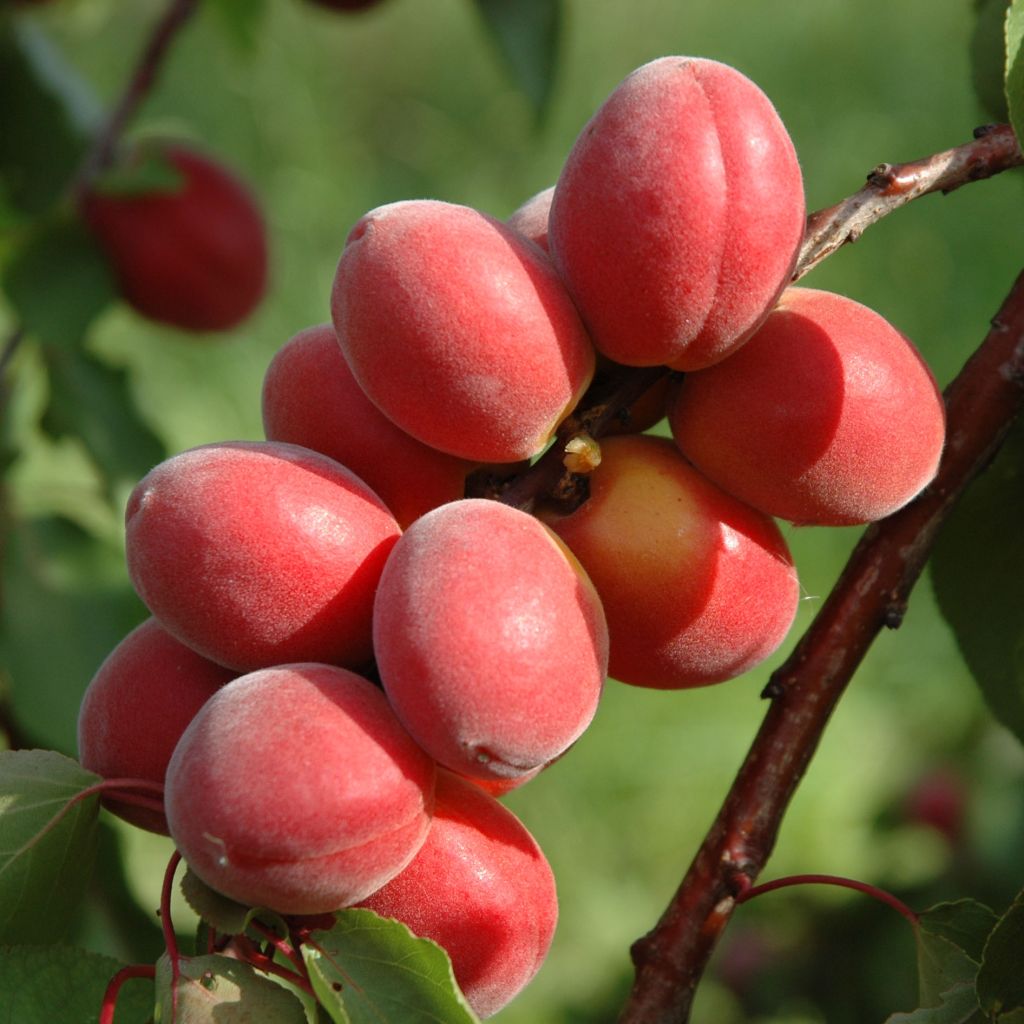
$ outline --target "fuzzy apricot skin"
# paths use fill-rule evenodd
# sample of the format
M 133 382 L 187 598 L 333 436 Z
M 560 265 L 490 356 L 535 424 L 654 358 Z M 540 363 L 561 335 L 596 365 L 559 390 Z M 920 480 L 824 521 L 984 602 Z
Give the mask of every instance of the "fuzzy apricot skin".
M 383 206 L 366 214 L 352 230 L 340 258 L 332 292 L 332 317 L 345 358 L 366 395 L 400 428 L 426 444 L 468 460 L 495 463 L 514 462 L 538 453 L 583 393 L 593 374 L 595 354 L 570 297 L 545 252 L 503 223 L 467 207 L 431 200 L 410 200 Z
M 489 1018 L 514 998 L 536 974 L 546 956 L 557 924 L 558 910 L 555 880 L 549 864 L 533 836 L 511 811 L 464 779 L 442 770 L 438 774 L 434 815 L 426 841 L 412 862 L 386 885 L 362 902 L 361 906 L 405 923 L 415 934 L 436 941 L 450 956 L 457 983 L 478 1017 Z
M 381 681 L 397 715 L 416 740 L 442 764 L 461 774 L 484 779 L 513 779 L 529 775 L 564 752 L 591 722 L 601 693 L 607 660 L 607 635 L 603 613 L 593 587 L 545 526 L 528 514 L 491 500 L 466 499 L 437 508 L 412 525 L 394 549 L 381 578 L 374 609 L 374 644 Z
M 551 206 L 548 243 L 554 260 L 578 306 L 597 349 L 617 362 L 637 366 L 665 364 L 686 371 L 714 364 L 743 342 L 763 319 L 788 280 L 805 230 L 805 205 L 800 168 L 792 142 L 772 103 L 754 83 L 730 66 L 707 59 L 671 56 L 641 66 L 620 83 L 578 136 L 557 182 Z
M 598 590 L 608 621 L 610 640 L 609 674 L 624 683 L 659 689 L 686 688 L 724 681 L 752 668 L 779 646 L 795 616 L 800 588 L 787 546 L 774 521 L 719 489 L 690 466 L 668 438 L 626 434 L 602 441 L 602 462 L 590 476 L 590 498 L 568 516 L 552 515 L 546 519 L 577 557 Z
M 247 187 L 221 163 L 182 144 L 165 144 L 162 151 L 183 180 L 179 189 L 128 194 L 106 193 L 92 187 L 81 199 L 82 216 L 104 251 L 124 299 L 144 317 L 192 332 L 226 331 L 238 325 L 254 311 L 266 291 L 268 271 L 268 244 L 261 210 Z
M 474 465 L 425 445 L 398 428 L 366 396 L 355 379 L 340 348 L 332 324 L 321 324 L 300 331 L 278 350 L 265 373 L 262 394 L 262 410 L 266 439 L 293 443 L 325 454 L 352 470 L 380 496 L 404 529 L 428 510 L 463 496 L 466 477 Z
M 433 802 L 435 765 L 402 730 L 381 692 L 364 678 L 339 667 L 300 662 L 245 674 L 220 690 L 200 711 L 180 739 L 167 769 L 166 810 L 171 835 L 192 870 L 213 889 L 243 904 L 266 907 L 285 914 L 324 914 L 359 901 L 387 882 L 411 860 L 426 838 Z
M 175 455 L 150 471 L 133 490 L 126 507 L 126 552 L 129 575 L 140 597 L 170 633 L 206 657 L 241 672 L 300 659 L 359 666 L 370 659 L 373 595 L 385 561 L 400 533 L 399 526 L 377 495 L 351 471 L 320 453 L 280 442 L 238 442 L 212 443 Z
M 550 186 L 531 197 L 519 206 L 507 219 L 508 225 L 547 252 L 549 251 L 548 240 L 548 226 L 550 209 L 554 192 L 554 186 Z
M 753 338 L 727 361 L 684 378 L 672 405 L 670 424 L 679 447 L 692 462 L 721 487 L 764 512 L 799 524 L 852 525 L 884 518 L 911 500 L 935 475 L 944 444 L 945 418 L 942 398 L 933 375 L 913 344 L 881 315 L 847 297 L 815 289 L 790 288 Z
M 79 760 L 83 766 L 107 779 L 122 778 L 141 779 L 162 785 L 173 749 L 198 710 L 220 688 L 237 674 L 199 655 L 170 635 L 155 619 L 149 618 L 129 633 L 106 658 L 89 683 L 80 706 L 77 727 Z M 104 806 L 125 820 L 149 831 L 167 834 L 167 822 L 164 813 L 104 797 Z

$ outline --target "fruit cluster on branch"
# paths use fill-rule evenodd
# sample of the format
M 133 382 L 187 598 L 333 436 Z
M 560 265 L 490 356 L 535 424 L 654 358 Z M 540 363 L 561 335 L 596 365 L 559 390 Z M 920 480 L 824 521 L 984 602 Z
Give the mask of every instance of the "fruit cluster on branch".
M 78 722 L 82 763 L 108 777 L 134 776 L 166 785 L 166 816 L 109 805 L 144 827 L 168 831 L 196 876 L 231 899 L 290 915 L 317 915 L 360 904 L 397 918 L 446 947 L 468 1001 L 482 1017 L 494 1013 L 533 977 L 550 943 L 557 914 L 554 881 L 539 846 L 494 796 L 526 783 L 569 749 L 593 718 L 607 674 L 629 685 L 675 690 L 727 681 L 762 661 L 782 643 L 796 613 L 799 579 L 776 518 L 826 525 L 866 523 L 901 509 L 933 479 L 944 442 L 944 408 L 930 371 L 909 340 L 879 315 L 845 296 L 790 286 L 807 223 L 799 164 L 788 134 L 766 95 L 738 71 L 711 60 L 666 56 L 627 76 L 582 130 L 557 183 L 504 222 L 464 206 L 430 200 L 396 202 L 365 214 L 345 240 L 330 298 L 331 322 L 306 328 L 280 348 L 263 381 L 264 442 L 216 442 L 170 457 L 139 482 L 127 505 L 127 561 L 133 583 L 154 617 L 113 651 L 88 690 Z M 667 416 L 674 439 L 644 432 Z

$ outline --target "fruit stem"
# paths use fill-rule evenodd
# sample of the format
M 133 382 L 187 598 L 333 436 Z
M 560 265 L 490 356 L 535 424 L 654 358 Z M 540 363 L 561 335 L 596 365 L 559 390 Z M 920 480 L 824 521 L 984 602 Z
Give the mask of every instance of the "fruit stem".
M 145 44 L 127 85 L 76 173 L 71 190 L 79 192 L 110 165 L 120 138 L 154 85 L 158 73 L 177 34 L 198 7 L 198 0 L 169 0 L 166 10 L 157 22 Z
M 231 944 L 244 960 L 257 970 L 277 977 L 298 988 L 309 995 L 316 996 L 304 964 L 300 962 L 299 969 L 293 971 L 279 964 L 270 956 L 262 952 L 247 936 L 239 935 L 234 937 Z M 288 957 L 291 962 L 297 962 Z
M 180 962 L 181 958 L 172 922 L 171 909 L 171 900 L 174 876 L 182 857 L 179 851 L 175 850 L 168 861 L 161 890 L 160 907 L 161 928 L 171 968 L 171 1019 L 169 1024 L 174 1024 L 176 1018 L 178 986 L 181 971 Z
M 300 952 L 293 944 L 277 935 L 273 929 L 260 921 L 252 921 L 252 927 L 263 935 L 279 954 L 295 966 L 297 972 L 302 976 L 306 976 L 306 967 Z
M 115 973 L 110 980 L 105 991 L 99 1015 L 96 1024 L 114 1024 L 116 1004 L 123 984 L 129 980 L 136 978 L 142 978 L 155 979 L 155 965 L 140 964 L 125 966 Z
M 736 905 L 742 904 L 762 894 L 789 887 L 808 884 L 828 885 L 850 889 L 869 896 L 879 902 L 889 906 L 898 912 L 916 929 L 919 921 L 917 913 L 891 893 L 864 882 L 846 877 L 823 874 L 806 874 L 783 877 L 753 886 L 746 875 L 739 874 L 736 878 L 739 891 L 735 898 Z

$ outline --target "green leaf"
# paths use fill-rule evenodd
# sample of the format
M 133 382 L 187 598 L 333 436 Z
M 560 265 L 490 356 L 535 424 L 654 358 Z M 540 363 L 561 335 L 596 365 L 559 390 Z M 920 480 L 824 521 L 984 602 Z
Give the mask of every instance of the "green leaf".
M 174 193 L 180 191 L 185 183 L 185 177 L 167 156 L 165 144 L 155 142 L 151 144 L 144 140 L 134 144 L 130 158 L 105 171 L 92 182 L 92 190 L 106 195 L 131 196 L 150 193 Z
M 1007 15 L 1006 26 L 1006 71 L 1005 88 L 1010 122 L 1013 127 L 1018 140 L 1024 140 L 1024 0 L 1013 0 Z
M 67 350 L 48 345 L 43 352 L 50 379 L 49 401 L 42 422 L 43 429 L 53 437 L 72 436 L 81 440 L 106 480 L 112 485 L 121 482 L 134 483 L 167 455 L 164 445 L 136 410 L 126 371 L 109 366 L 82 350 Z
M 104 255 L 85 227 L 77 218 L 63 217 L 43 224 L 28 234 L 4 266 L 2 285 L 21 325 L 43 341 L 70 349 L 80 344 L 93 320 L 118 298 L 118 292 Z
M 940 610 L 951 626 L 965 660 L 995 717 L 1024 742 L 1024 618 L 1019 611 L 1024 605 L 1024 531 L 1020 527 L 1020 511 L 1024 506 L 1024 420 L 1017 423 L 991 468 L 975 482 L 954 511 L 940 537 L 930 567 Z
M 478 1020 L 456 985 L 448 955 L 433 942 L 415 937 L 403 923 L 379 917 L 371 911 L 353 908 L 338 913 L 335 925 L 328 931 L 315 931 L 301 949 L 317 996 L 333 1021 L 340 1024 L 476 1024 Z
M 172 1014 L 172 976 L 169 958 L 165 954 L 157 961 L 157 1001 L 155 1021 L 167 1024 L 197 1024 L 201 1021 L 214 1021 L 225 1024 L 307 1024 L 307 1015 L 301 1002 L 285 988 L 275 983 L 246 963 L 233 958 L 214 954 L 180 959 L 180 972 L 176 986 L 176 1013 Z
M 5 540 L 2 580 L 3 605 L 0 609 L 0 661 L 8 677 L 10 699 L 19 729 L 35 742 L 70 753 L 75 752 L 78 708 L 87 684 L 104 658 L 125 635 L 145 617 L 146 611 L 126 580 L 121 549 L 98 540 L 67 520 L 54 517 L 16 523 Z
M 940 1004 L 932 1007 L 923 1007 L 908 1013 L 896 1013 L 887 1018 L 885 1024 L 984 1024 L 984 1018 L 980 1012 L 973 984 L 965 982 L 957 985 L 942 995 Z
M 128 882 L 123 845 L 124 832 L 114 825 L 111 816 L 101 814 L 98 825 L 98 849 L 93 873 L 82 904 L 72 918 L 72 927 L 66 939 L 73 945 L 106 950 L 133 962 L 154 962 L 165 948 L 163 935 L 156 916 L 150 908 L 144 909 Z
M 71 910 L 77 903 L 89 879 L 97 843 L 98 793 L 82 797 L 82 793 L 100 781 L 98 776 L 83 769 L 79 764 L 53 751 L 39 750 L 0 751 L 0 942 L 8 944 L 44 942 L 63 933 Z
M 48 209 L 62 195 L 83 157 L 92 131 L 99 118 L 100 108 L 87 86 L 70 68 L 37 25 L 19 19 L 0 25 L 0 146 L 0 182 L 9 201 L 26 215 L 37 215 Z
M 210 888 L 189 868 L 182 877 L 180 884 L 181 891 L 187 903 L 201 919 L 223 934 L 232 935 L 243 933 L 250 919 L 250 907 L 234 901 Z
M 105 990 L 110 979 L 123 965 L 112 958 L 70 947 L 50 946 L 32 947 L 0 947 L 0 1005 L 3 1009 L 3 1021 L 19 1024 L 54 1024 L 60 1022 L 87 1024 L 97 1021 Z M 151 1018 L 153 1003 L 153 983 L 146 979 L 133 979 L 125 984 L 118 997 L 115 1024 L 142 1024 Z
M 504 0 L 476 0 L 477 7 L 517 87 L 526 95 L 538 119 L 544 112 L 552 91 L 563 22 L 562 0 L 519 0 L 515 4 Z
M 276 912 L 263 908 L 246 906 L 223 895 L 206 884 L 189 868 L 182 877 L 180 887 L 185 900 L 201 919 L 222 934 L 236 935 L 245 933 L 255 920 L 273 930 L 280 938 L 287 939 L 289 935 L 288 923 Z
M 1005 89 L 1006 53 L 1005 23 L 1010 0 L 980 0 L 976 4 L 974 25 L 970 45 L 970 52 L 972 79 L 976 95 L 987 115 L 997 122 L 1008 121 L 1007 101 Z
M 242 52 L 249 53 L 256 49 L 260 34 L 263 30 L 269 9 L 267 0 L 211 0 L 212 6 L 233 43 Z
M 993 929 L 985 946 L 982 963 L 977 978 L 977 993 L 982 1008 L 994 1016 L 1006 1014 L 1024 1007 L 1024 892 L 1021 892 Z
M 960 949 L 976 964 L 980 964 L 985 943 L 999 918 L 990 908 L 972 899 L 962 899 L 956 901 L 937 904 L 921 914 L 919 918 L 919 927 L 931 935 L 945 940 Z
M 919 983 L 919 1000 L 922 1007 L 940 1006 L 946 993 L 960 985 L 966 984 L 972 987 L 979 967 L 959 946 L 938 935 L 932 933 L 920 927 L 917 931 L 917 944 Z

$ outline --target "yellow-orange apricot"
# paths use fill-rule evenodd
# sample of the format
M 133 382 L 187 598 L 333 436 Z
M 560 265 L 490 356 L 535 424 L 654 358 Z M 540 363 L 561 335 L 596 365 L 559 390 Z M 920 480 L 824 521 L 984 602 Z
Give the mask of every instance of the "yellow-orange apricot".
M 609 674 L 625 683 L 663 689 L 689 687 L 722 681 L 748 670 L 777 648 L 789 628 L 797 607 L 798 581 L 786 544 L 774 521 L 717 488 L 689 465 L 670 440 L 643 435 L 623 435 L 602 441 L 602 464 L 590 475 L 590 496 L 573 514 L 545 517 L 581 562 L 596 588 L 606 612 L 610 639 Z

